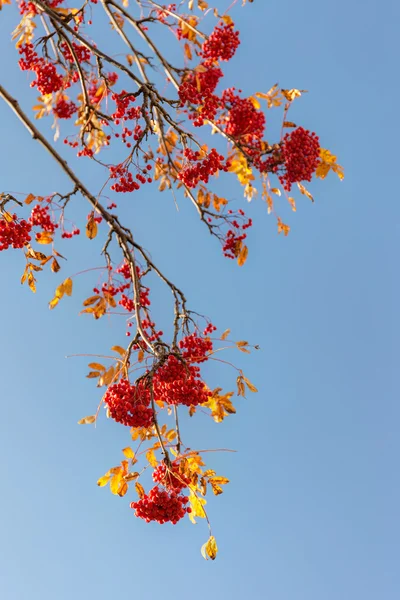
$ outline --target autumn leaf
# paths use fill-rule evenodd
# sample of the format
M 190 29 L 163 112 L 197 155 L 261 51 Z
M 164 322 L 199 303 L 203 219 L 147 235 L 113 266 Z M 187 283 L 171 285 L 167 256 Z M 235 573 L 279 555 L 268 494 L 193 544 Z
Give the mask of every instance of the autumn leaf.
M 245 382 L 248 388 L 251 392 L 258 392 L 258 389 L 250 382 L 248 378 L 247 378 L 242 374 L 243 381 Z
M 44 231 L 42 232 L 36 233 L 36 237 L 35 238 L 37 242 L 37 243 L 45 245 L 53 242 L 53 238 L 51 234 L 48 232 Z
M 36 291 L 36 285 L 35 283 L 36 281 L 32 273 L 28 273 L 27 277 L 28 285 L 32 292 L 35 293 Z
M 91 415 L 93 416 L 89 416 L 82 418 L 79 422 L 78 420 L 78 424 L 93 424 L 96 420 L 96 415 Z
M 299 189 L 301 193 L 311 200 L 313 203 L 314 201 L 313 197 L 311 194 L 305 187 L 305 186 L 298 182 L 297 184 Z
M 243 266 L 245 263 L 247 259 L 248 255 L 248 247 L 244 245 L 241 249 L 237 259 L 237 262 L 239 266 Z
M 125 447 L 122 451 L 125 456 L 129 459 L 133 459 L 135 458 L 135 454 L 131 447 Z
M 237 383 L 237 395 L 240 396 L 245 397 L 245 387 L 244 385 L 242 375 L 238 376 L 236 381 Z
M 229 335 L 231 330 L 230 329 L 226 329 L 221 336 L 220 340 L 226 340 L 226 339 Z
M 122 356 L 123 357 L 124 357 L 126 352 L 125 349 L 120 346 L 114 346 L 110 349 L 115 352 L 116 352 Z
M 25 198 L 24 203 L 28 205 L 29 205 L 35 200 L 35 196 L 31 193 Z M 1 0 L 0 1 L 0 6 L 1 4 Z
M 190 520 L 196 525 L 195 517 L 204 518 L 206 517 L 204 506 L 207 502 L 205 498 L 198 497 L 191 489 L 190 491 L 189 500 L 192 511 L 189 515 Z
M 92 371 L 85 377 L 90 378 L 96 378 L 100 376 L 102 374 L 98 371 Z
M 89 306 L 95 303 L 97 300 L 101 298 L 101 296 L 97 295 L 95 295 L 88 298 L 83 302 L 83 306 Z
M 288 102 L 292 102 L 296 97 L 300 97 L 302 94 L 307 92 L 306 90 L 290 89 L 291 90 L 282 89 L 281 92 Z
M 283 232 L 286 237 L 288 235 L 290 231 L 290 227 L 282 222 L 280 218 L 278 217 L 277 221 L 278 227 L 278 233 L 282 233 Z
M 275 84 L 267 93 L 263 93 L 259 92 L 255 94 L 256 97 L 266 100 L 268 108 L 277 107 L 281 106 L 282 102 L 282 98 L 280 90 L 278 88 L 278 84 Z
M 201 554 L 207 561 L 209 557 L 211 560 L 215 560 L 215 559 L 217 555 L 218 549 L 215 538 L 214 536 L 210 536 L 210 537 L 206 543 L 201 547 Z
M 102 364 L 94 362 L 95 363 L 90 363 L 89 362 L 88 367 L 92 369 L 101 371 L 105 371 L 106 369 Z
M 146 453 L 146 458 L 151 466 L 154 467 L 155 467 L 158 465 L 158 461 L 153 450 L 151 449 L 149 449 Z
M 97 236 L 98 228 L 98 227 L 93 214 L 91 214 L 87 223 L 86 228 L 86 235 L 89 239 L 93 239 Z
M 142 497 L 146 494 L 145 493 L 143 486 L 138 482 L 135 483 L 135 488 L 137 493 L 139 497 L 140 498 L 144 498 Z
M 111 475 L 109 474 L 107 474 L 98 479 L 97 484 L 99 487 L 103 487 L 107 484 L 110 479 Z
M 111 493 L 115 495 L 119 495 L 119 491 L 122 484 L 123 484 L 127 485 L 123 479 L 123 472 L 121 467 L 120 469 L 112 478 L 110 482 L 110 489 Z
M 225 485 L 229 483 L 230 480 L 227 478 L 219 476 L 212 476 L 212 479 L 210 479 L 210 483 L 212 481 L 217 484 L 221 485 Z
M 337 164 L 337 157 L 330 152 L 330 151 L 326 149 L 320 148 L 320 161 L 315 172 L 316 176 L 322 179 L 326 177 L 330 170 L 333 170 L 338 176 L 340 180 L 344 180 L 344 168 Z
M 71 278 L 68 278 L 62 283 L 64 292 L 67 296 L 71 296 L 72 295 L 73 283 Z
M 222 388 L 217 388 L 213 391 L 212 395 L 205 404 L 201 405 L 208 408 L 211 410 L 211 415 L 216 423 L 222 422 L 227 415 L 231 414 L 235 414 L 236 410 L 230 400 L 234 393 L 235 392 L 231 392 L 221 395 Z
M 50 310 L 54 309 L 57 304 L 59 303 L 60 299 L 59 297 L 55 296 L 49 303 L 49 308 Z

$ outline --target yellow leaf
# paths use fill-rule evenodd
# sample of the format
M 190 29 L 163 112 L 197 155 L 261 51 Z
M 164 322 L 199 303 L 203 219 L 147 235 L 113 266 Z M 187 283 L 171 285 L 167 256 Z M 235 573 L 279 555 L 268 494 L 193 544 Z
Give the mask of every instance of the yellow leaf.
M 243 266 L 245 263 L 247 259 L 248 255 L 248 247 L 246 246 L 242 246 L 239 255 L 237 259 L 237 262 L 239 266 Z
M 124 357 L 126 352 L 125 349 L 120 346 L 114 346 L 110 349 L 115 352 L 116 352 L 122 356 L 123 357 Z
M 331 169 L 336 173 L 341 181 L 344 177 L 344 170 L 341 166 L 336 163 L 337 157 L 330 152 L 330 151 L 326 149 L 320 148 L 320 162 L 317 167 L 316 172 L 316 177 L 323 179 L 325 178 Z
M 204 498 L 198 497 L 191 489 L 190 491 L 189 500 L 192 511 L 189 515 L 190 520 L 195 524 L 195 517 L 204 518 L 207 516 L 203 507 L 207 502 Z
M 96 420 L 96 416 L 94 415 L 90 416 L 85 417 L 79 421 L 78 420 L 78 424 L 93 424 Z
M 118 493 L 122 483 L 125 483 L 123 479 L 123 473 L 121 468 L 120 468 L 119 472 L 115 474 L 112 478 L 110 482 L 110 490 L 114 495 L 118 495 Z
M 146 458 L 151 466 L 154 467 L 155 467 L 158 465 L 158 461 L 153 450 L 151 449 L 146 452 Z
M 259 102 L 255 96 L 250 96 L 248 99 L 250 100 L 256 110 L 260 109 L 261 107 L 260 103 Z
M 108 385 L 113 381 L 115 373 L 115 369 L 114 366 L 112 366 L 103 374 L 102 379 L 103 384 Z
M 64 292 L 67 296 L 71 296 L 72 295 L 73 283 L 71 278 L 68 278 L 62 283 Z
M 202 546 L 201 551 L 202 556 L 207 560 L 209 558 L 214 561 L 217 555 L 218 549 L 215 538 L 214 536 L 210 536 L 209 540 Z
M 139 350 L 138 355 L 138 361 L 139 363 L 143 361 L 144 359 L 144 352 L 143 350 Z
M 226 329 L 221 336 L 220 340 L 225 340 L 229 335 L 231 330 L 230 329 Z
M 28 205 L 32 203 L 33 201 L 34 199 L 35 201 L 35 197 L 31 192 L 26 198 L 24 201 L 24 203 Z
M 187 43 L 185 43 L 184 48 L 184 53 L 188 60 L 192 60 L 192 54 L 190 45 Z
M 255 94 L 256 97 L 261 98 L 267 101 L 268 108 L 279 107 L 282 103 L 282 99 L 280 91 L 278 88 L 278 84 L 276 84 L 266 93 L 261 93 L 259 92 Z
M 36 233 L 36 238 L 37 243 L 45 245 L 48 244 L 52 243 L 53 241 L 52 235 L 48 232 L 44 231 L 40 233 Z
M 125 447 L 122 451 L 125 456 L 129 459 L 133 459 L 135 458 L 135 454 L 133 450 L 129 447 Z
M 293 197 L 288 197 L 288 200 L 291 206 L 293 211 L 296 212 L 296 205 L 295 201 Z
M 59 303 L 60 297 L 55 296 L 49 303 L 49 309 L 51 310 Z
M 100 487 L 104 487 L 107 484 L 110 479 L 110 475 L 108 474 L 107 474 L 103 476 L 97 481 L 97 485 Z
M 135 483 L 135 488 L 137 493 L 140 499 L 141 498 L 145 495 L 145 492 L 143 486 L 138 482 Z
M 102 317 L 106 312 L 107 307 L 106 302 L 104 298 L 101 298 L 94 308 L 93 309 L 93 315 L 96 320 Z M 88 310 L 90 309 L 85 309 Z
M 83 302 L 83 306 L 89 306 L 95 303 L 101 296 L 97 295 L 95 295 L 88 298 Z
M 258 389 L 243 375 L 242 374 L 243 379 L 246 384 L 248 388 L 251 392 L 258 392 Z
M 93 362 L 95 363 L 89 363 L 88 366 L 89 368 L 101 371 L 105 371 L 106 369 L 102 364 Z
M 96 221 L 94 219 L 94 215 L 92 214 L 89 219 L 86 226 L 86 235 L 89 239 L 93 239 L 97 236 L 98 228 Z

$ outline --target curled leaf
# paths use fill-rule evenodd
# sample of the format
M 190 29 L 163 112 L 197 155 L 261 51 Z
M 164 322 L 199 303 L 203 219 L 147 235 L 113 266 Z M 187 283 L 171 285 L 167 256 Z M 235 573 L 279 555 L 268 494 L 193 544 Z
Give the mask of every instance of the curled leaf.
M 217 555 L 218 549 L 215 538 L 214 536 L 210 536 L 209 540 L 202 546 L 201 551 L 202 556 L 207 560 L 209 558 L 214 561 Z
M 93 416 L 89 416 L 85 417 L 78 421 L 78 424 L 93 424 L 96 420 L 96 415 L 91 415 Z

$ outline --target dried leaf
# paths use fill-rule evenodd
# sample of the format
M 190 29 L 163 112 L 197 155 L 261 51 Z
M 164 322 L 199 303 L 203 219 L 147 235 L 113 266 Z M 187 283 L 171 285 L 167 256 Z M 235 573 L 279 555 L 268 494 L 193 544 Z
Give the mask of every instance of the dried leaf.
M 245 397 L 245 387 L 243 381 L 242 376 L 238 376 L 236 381 L 237 383 L 237 395 L 240 396 Z
M 135 483 L 135 488 L 137 493 L 140 499 L 141 498 L 145 495 L 145 492 L 143 486 L 138 482 Z
M 115 352 L 116 352 L 122 356 L 120 357 L 124 357 L 126 352 L 125 349 L 120 346 L 114 346 L 110 349 Z
M 88 366 L 89 368 L 101 371 L 105 371 L 106 369 L 102 364 L 94 362 L 95 363 L 89 363 Z
M 243 374 L 242 377 L 248 388 L 251 392 L 258 392 L 258 390 Z
M 96 420 L 96 415 L 91 415 L 93 416 L 89 416 L 82 418 L 79 422 L 78 420 L 78 424 L 93 424 Z
M 30 205 L 35 199 L 35 197 L 31 192 L 26 198 L 24 201 L 25 204 Z
M 243 266 L 245 263 L 247 259 L 248 255 L 248 247 L 244 245 L 241 249 L 237 259 L 237 262 L 239 266 Z
M 101 296 L 97 295 L 95 295 L 88 298 L 83 302 L 83 306 L 89 306 L 95 303 Z
M 297 184 L 299 189 L 301 193 L 311 200 L 313 203 L 314 201 L 313 197 L 311 194 L 305 187 L 305 186 L 298 182 Z
M 223 493 L 223 489 L 220 485 L 216 484 L 213 480 L 211 480 L 209 481 L 213 491 L 214 495 L 219 495 Z
M 49 303 L 49 308 L 50 310 L 54 309 L 57 304 L 59 303 L 60 297 L 55 296 Z
M 90 378 L 96 378 L 100 376 L 102 374 L 98 371 L 92 371 L 85 377 Z
M 33 293 L 37 292 L 36 291 L 36 287 L 35 283 L 36 281 L 32 273 L 28 273 L 27 279 L 29 288 L 30 288 Z
M 58 262 L 54 257 L 51 264 L 51 268 L 52 272 L 53 272 L 57 273 L 61 268 Z
M 67 296 L 71 296 L 72 295 L 73 283 L 71 278 L 68 278 L 62 283 L 64 292 Z
M 221 336 L 220 340 L 226 340 L 226 339 L 229 335 L 231 330 L 230 329 L 226 329 Z
M 86 225 L 86 235 L 89 239 L 93 239 L 97 236 L 98 228 L 97 223 L 94 219 L 94 215 L 92 213 Z

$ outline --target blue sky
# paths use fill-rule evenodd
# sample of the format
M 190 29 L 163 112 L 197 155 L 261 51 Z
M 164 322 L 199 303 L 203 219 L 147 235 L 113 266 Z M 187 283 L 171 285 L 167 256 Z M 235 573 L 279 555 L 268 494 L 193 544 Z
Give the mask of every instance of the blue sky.
M 291 119 L 319 132 L 322 145 L 337 154 L 347 173 L 343 183 L 334 176 L 312 185 L 316 203 L 299 197 L 297 215 L 283 211 L 292 228 L 288 239 L 276 234 L 275 224 L 260 199 L 245 207 L 254 220 L 248 263 L 242 270 L 225 260 L 184 201 L 177 214 L 172 198 L 149 191 L 125 209 L 139 237 L 171 277 L 184 288 L 192 306 L 209 316 L 223 330 L 230 326 L 234 337 L 260 344 L 261 351 L 235 358 L 260 393 L 237 401 L 238 414 L 220 425 L 205 421 L 186 423 L 192 446 L 236 448 L 237 454 L 214 454 L 209 464 L 231 480 L 223 496 L 208 501 L 220 553 L 215 563 L 205 562 L 198 551 L 208 534 L 203 523 L 161 527 L 134 519 L 125 500 L 97 488 L 96 479 L 121 459 L 120 450 L 129 443 L 128 431 L 103 420 L 96 429 L 76 426 L 78 418 L 93 413 L 99 398 L 97 388 L 86 378 L 86 358 L 64 359 L 74 353 L 106 353 L 112 344 L 125 342 L 122 324 L 77 316 L 88 285 L 77 277 L 74 295 L 50 313 L 46 305 L 58 280 L 43 276 L 35 296 L 19 284 L 24 262 L 17 252 L 0 255 L 2 335 L 0 354 L 2 369 L 0 440 L 1 495 L 0 592 L 8 600 L 61 600 L 120 597 L 215 599 L 332 600 L 399 598 L 399 535 L 398 424 L 400 415 L 396 371 L 399 332 L 397 257 L 399 253 L 400 211 L 397 196 L 397 99 L 399 95 L 397 26 L 400 10 L 396 2 L 333 3 L 255 0 L 253 4 L 231 12 L 240 25 L 242 45 L 228 69 L 247 93 L 266 91 L 275 83 L 310 90 L 294 107 Z M 2 190 L 42 194 L 68 187 L 63 175 L 16 121 L 5 104 L 0 104 Z M 15 10 L 5 7 L 0 20 L 1 83 L 30 107 L 35 97 L 15 68 L 15 55 L 8 33 L 16 20 Z M 69 258 L 64 275 L 99 265 L 96 243 L 81 240 L 64 246 Z M 214 367 L 210 371 L 211 382 L 231 389 L 234 377 L 230 370 Z M 224 195 L 241 201 L 241 189 L 231 180 Z M 79 169 L 88 185 L 96 185 L 96 178 L 80 164 Z M 78 200 L 76 211 L 84 218 L 87 212 Z

